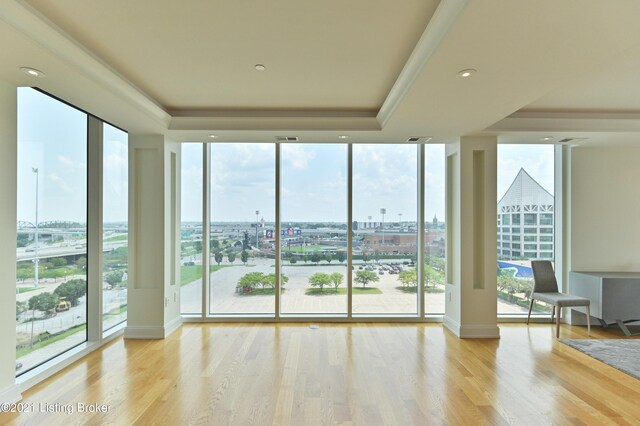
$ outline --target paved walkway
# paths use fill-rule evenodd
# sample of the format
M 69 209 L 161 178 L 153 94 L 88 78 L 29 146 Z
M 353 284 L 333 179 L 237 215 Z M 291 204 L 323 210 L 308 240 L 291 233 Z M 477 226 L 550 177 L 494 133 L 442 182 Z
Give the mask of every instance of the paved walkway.
M 215 314 L 270 314 L 274 312 L 275 304 L 273 295 L 248 296 L 235 293 L 236 282 L 245 274 L 251 272 L 274 273 L 274 260 L 259 259 L 247 266 L 237 264 L 222 268 L 212 273 L 210 280 L 211 289 L 210 294 L 211 312 Z M 340 288 L 346 288 L 346 276 L 348 272 L 346 265 L 333 263 L 314 265 L 283 265 L 283 272 L 289 279 L 281 298 L 281 309 L 284 314 L 343 314 L 347 312 L 347 294 L 314 296 L 306 295 L 305 291 L 309 288 L 308 278 L 315 273 L 320 272 L 328 273 L 339 272 L 345 275 L 345 282 Z M 401 285 L 397 275 L 390 275 L 386 272 L 378 277 L 381 281 L 368 285 L 382 290 L 382 294 L 353 294 L 353 312 L 359 314 L 416 314 L 416 294 L 406 293 L 398 289 Z M 201 288 L 200 279 L 181 287 L 181 304 L 183 313 L 201 313 Z M 445 313 L 445 293 L 427 293 L 425 309 L 427 313 Z M 527 313 L 525 308 L 498 300 L 499 313 Z

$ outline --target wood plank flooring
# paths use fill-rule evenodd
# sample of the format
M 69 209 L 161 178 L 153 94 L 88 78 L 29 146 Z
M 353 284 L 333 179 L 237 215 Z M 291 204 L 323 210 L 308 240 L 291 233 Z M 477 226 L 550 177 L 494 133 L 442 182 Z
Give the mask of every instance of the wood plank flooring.
M 187 324 L 167 339 L 151 341 L 118 339 L 23 394 L 23 403 L 35 405 L 36 413 L 0 414 L 0 424 L 59 425 L 91 424 L 142 425 L 379 425 L 583 424 L 587 425 L 640 424 L 640 381 L 556 341 L 552 324 L 501 325 L 501 340 L 459 340 L 438 324 L 321 324 L 319 329 L 310 329 L 307 324 Z M 77 407 L 77 403 L 108 405 L 108 413 L 39 413 L 39 404 Z M 586 338 L 586 328 L 562 326 L 561 338 Z M 621 332 L 594 328 L 592 338 L 618 338 Z

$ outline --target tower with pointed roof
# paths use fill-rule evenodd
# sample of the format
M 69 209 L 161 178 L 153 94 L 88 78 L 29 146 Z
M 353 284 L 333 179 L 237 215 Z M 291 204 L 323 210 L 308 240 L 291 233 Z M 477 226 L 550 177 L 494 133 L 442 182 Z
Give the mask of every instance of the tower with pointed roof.
M 499 202 L 497 207 L 498 221 L 498 258 L 502 260 L 535 259 L 554 259 L 554 197 L 546 190 L 522 168 L 521 168 L 511 185 Z

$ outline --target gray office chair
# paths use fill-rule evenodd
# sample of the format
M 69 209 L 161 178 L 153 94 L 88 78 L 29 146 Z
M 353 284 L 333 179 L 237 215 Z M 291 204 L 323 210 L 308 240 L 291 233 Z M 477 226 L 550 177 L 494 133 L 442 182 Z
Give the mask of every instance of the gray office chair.
M 540 301 L 553 305 L 551 320 L 552 324 L 557 306 L 558 312 L 556 319 L 556 337 L 559 338 L 559 330 L 562 307 L 586 306 L 586 312 L 588 331 L 590 336 L 590 300 L 586 298 L 566 294 L 558 292 L 558 286 L 551 261 L 545 260 L 536 260 L 531 262 L 534 279 L 534 286 L 527 321 L 528 324 L 535 299 Z

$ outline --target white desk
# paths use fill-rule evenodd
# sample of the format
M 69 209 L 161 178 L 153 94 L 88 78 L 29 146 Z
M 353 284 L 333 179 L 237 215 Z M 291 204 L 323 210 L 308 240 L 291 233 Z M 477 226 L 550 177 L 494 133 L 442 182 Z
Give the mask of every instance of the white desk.
M 614 320 L 627 336 L 632 335 L 625 323 L 640 320 L 640 272 L 572 272 L 570 274 L 570 290 L 568 294 L 589 298 L 591 302 L 591 315 L 599 320 L 604 327 L 608 321 Z M 585 313 L 585 308 L 573 308 L 579 311 Z

